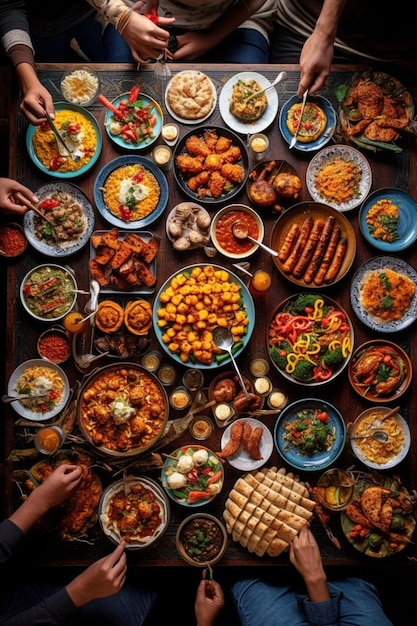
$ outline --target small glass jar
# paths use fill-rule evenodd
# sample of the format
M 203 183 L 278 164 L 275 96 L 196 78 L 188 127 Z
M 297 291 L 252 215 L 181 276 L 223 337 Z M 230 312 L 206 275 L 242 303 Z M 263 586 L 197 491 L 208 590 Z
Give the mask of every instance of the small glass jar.
M 215 417 L 218 422 L 224 423 L 228 420 L 233 416 L 235 412 L 233 408 L 230 404 L 226 403 L 220 403 L 215 405 L 213 410 Z
M 162 365 L 158 371 L 158 377 L 162 384 L 168 386 L 174 384 L 176 380 L 177 376 L 176 370 L 173 366 L 166 364 L 167 365 Z
M 186 370 L 183 375 L 182 380 L 183 385 L 190 391 L 196 391 L 202 387 L 204 383 L 204 375 L 200 370 L 193 368 Z
M 265 396 L 269 394 L 272 388 L 272 384 L 270 379 L 265 376 L 261 376 L 254 379 L 254 389 L 255 391 L 258 395 Z
M 209 417 L 205 416 L 198 416 L 193 419 L 190 425 L 189 429 L 190 433 L 195 439 L 200 440 L 204 440 L 209 437 L 213 430 L 213 424 Z
M 255 358 L 250 362 L 249 367 L 252 376 L 257 377 L 262 377 L 267 375 L 270 369 L 270 365 L 266 359 L 260 358 Z
M 184 387 L 180 386 L 173 390 L 170 396 L 169 400 L 172 407 L 173 408 L 179 411 L 185 410 L 191 403 L 191 395 L 189 391 Z
M 44 455 L 51 455 L 57 452 L 63 444 L 65 440 L 65 433 L 59 426 L 45 426 L 40 428 L 35 435 L 34 443 L 37 450 Z
M 288 403 L 288 399 L 285 393 L 275 387 L 271 392 L 268 397 L 267 403 L 270 409 L 282 410 Z
M 264 157 L 267 150 L 269 146 L 269 139 L 265 134 L 261 133 L 256 133 L 251 135 L 249 139 L 249 146 L 251 157 L 255 160 L 260 160 Z
M 159 369 L 161 362 L 161 353 L 155 350 L 152 350 L 143 355 L 141 362 L 143 367 L 150 372 L 155 372 Z
M 171 169 L 173 165 L 173 155 L 172 150 L 169 146 L 163 145 L 158 145 L 153 151 L 152 155 L 154 161 L 159 168 L 164 171 L 167 171 Z
M 334 468 L 332 468 L 320 476 L 318 480 L 316 490 L 317 498 L 322 505 L 332 511 L 340 511 L 345 509 L 348 505 L 352 498 L 355 481 L 355 477 L 350 471 Z

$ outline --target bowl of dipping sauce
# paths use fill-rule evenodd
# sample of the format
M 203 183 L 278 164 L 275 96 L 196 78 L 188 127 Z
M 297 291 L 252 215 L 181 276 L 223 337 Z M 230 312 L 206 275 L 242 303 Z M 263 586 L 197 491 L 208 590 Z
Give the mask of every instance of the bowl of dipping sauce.
M 182 383 L 188 390 L 192 391 L 196 391 L 202 387 L 204 383 L 204 376 L 202 372 L 198 369 L 190 368 L 185 371 L 182 378 Z
M 143 367 L 150 372 L 156 372 L 159 368 L 161 364 L 161 352 L 154 350 L 152 350 L 143 355 L 141 362 Z
M 256 378 L 255 379 L 253 383 L 255 392 L 259 395 L 261 396 L 265 396 L 269 394 L 272 389 L 272 383 L 270 379 L 268 377 L 264 376 L 260 376 Z
M 63 444 L 65 440 L 65 433 L 59 426 L 45 426 L 40 428 L 39 428 L 35 436 L 34 443 L 37 450 L 41 453 L 47 455 L 51 455 L 57 452 Z
M 160 367 L 157 374 L 159 379 L 163 385 L 169 386 L 175 383 L 177 376 L 177 374 L 175 369 L 172 365 L 166 364 Z
M 171 169 L 173 165 L 173 155 L 172 151 L 170 147 L 165 145 L 158 145 L 153 151 L 152 155 L 155 163 L 162 171 L 167 171 Z
M 217 251 L 227 257 L 234 259 L 240 259 L 245 258 L 253 254 L 258 250 L 259 246 L 248 239 L 239 239 L 234 236 L 232 228 L 234 223 L 238 223 L 246 227 L 250 236 L 257 240 L 262 241 L 264 234 L 264 226 L 262 221 L 258 214 L 251 207 L 241 204 L 237 204 L 224 207 L 215 215 L 211 223 L 210 229 L 210 233 L 213 244 Z
M 179 125 L 172 123 L 164 124 L 161 131 L 162 137 L 164 141 L 165 141 L 167 145 L 172 146 L 178 141 L 179 135 Z
M 19 224 L 12 222 L 4 224 L 0 228 L 0 256 L 11 258 L 17 257 L 25 251 L 27 247 L 27 239 L 23 229 Z
M 274 387 L 268 397 L 267 402 L 269 408 L 274 409 L 281 410 L 287 405 L 288 401 L 288 397 L 284 392 Z
M 176 535 L 176 543 L 177 549 L 182 558 L 188 563 L 195 566 L 204 567 L 217 563 L 222 557 L 226 550 L 228 542 L 228 537 L 227 532 L 222 522 L 212 515 L 205 513 L 197 513 L 186 518 L 179 526 Z
M 71 354 L 71 345 L 70 340 L 64 329 L 59 327 L 52 327 L 41 334 L 37 343 L 37 350 L 40 357 L 46 360 L 59 364 L 67 361 Z

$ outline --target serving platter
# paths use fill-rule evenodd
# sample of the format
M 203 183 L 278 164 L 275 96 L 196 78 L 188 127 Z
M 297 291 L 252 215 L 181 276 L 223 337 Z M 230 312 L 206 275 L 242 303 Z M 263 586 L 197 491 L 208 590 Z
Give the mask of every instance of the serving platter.
M 94 229 L 95 217 L 93 207 L 84 191 L 77 186 L 71 183 L 63 181 L 57 181 L 44 184 L 37 188 L 34 192 L 39 199 L 39 203 L 55 194 L 66 194 L 70 195 L 73 201 L 80 206 L 83 212 L 82 218 L 84 226 L 83 230 L 77 238 L 66 241 L 56 241 L 51 237 L 39 239 L 36 235 L 36 223 L 41 219 L 34 212 L 29 210 L 24 214 L 23 221 L 24 230 L 27 238 L 32 247 L 39 252 L 48 256 L 61 257 L 72 255 L 82 249 L 87 243 Z
M 268 103 L 264 112 L 260 118 L 251 122 L 244 122 L 233 115 L 230 111 L 230 103 L 233 92 L 233 87 L 240 81 L 245 81 L 254 80 L 264 89 L 271 86 L 271 82 L 264 76 L 257 72 L 245 71 L 237 74 L 229 79 L 223 86 L 219 96 L 219 108 L 221 116 L 226 125 L 234 131 L 244 135 L 261 132 L 270 126 L 273 122 L 277 114 L 279 101 L 277 92 L 275 88 L 269 89 L 266 93 Z
M 316 140 L 305 143 L 297 140 L 294 146 L 294 148 L 302 152 L 310 152 L 319 150 L 329 143 L 332 137 L 336 127 L 336 113 L 330 102 L 321 95 L 309 96 L 309 101 L 315 104 L 323 110 L 327 118 L 327 122 L 324 131 Z M 290 145 L 293 136 L 286 124 L 288 113 L 292 106 L 300 102 L 300 98 L 296 94 L 288 99 L 282 106 L 279 117 L 279 129 L 285 141 Z

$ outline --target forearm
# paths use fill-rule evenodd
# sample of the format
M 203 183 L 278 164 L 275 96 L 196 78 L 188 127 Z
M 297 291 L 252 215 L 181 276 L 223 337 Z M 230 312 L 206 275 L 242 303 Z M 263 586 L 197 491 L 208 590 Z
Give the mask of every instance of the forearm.
M 8 519 L 22 530 L 22 532 L 27 533 L 43 516 L 48 511 L 48 507 L 43 505 L 42 501 L 33 497 L 34 491 Z
M 330 595 L 327 583 L 327 578 L 323 570 L 321 572 L 315 573 L 312 575 L 306 575 L 304 579 L 306 586 L 308 595 L 311 602 L 322 602 L 330 600 Z
M 238 2 L 231 7 L 212 25 L 207 33 L 210 38 L 211 45 L 215 45 L 224 39 L 244 22 L 256 13 L 259 9 L 264 4 L 265 0 L 238 0 Z
M 324 0 L 322 9 L 318 18 L 317 17 L 316 25 L 314 30 L 316 34 L 318 34 L 325 39 L 333 42 L 336 36 L 339 19 L 345 4 L 346 4 L 346 0 Z

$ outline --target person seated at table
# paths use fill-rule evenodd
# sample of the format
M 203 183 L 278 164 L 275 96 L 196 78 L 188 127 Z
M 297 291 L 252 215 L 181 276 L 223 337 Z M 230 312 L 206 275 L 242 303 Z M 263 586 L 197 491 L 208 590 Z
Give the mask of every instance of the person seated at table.
M 21 585 L 9 591 L 6 577 L 12 555 L 30 530 L 47 512 L 67 499 L 80 482 L 82 475 L 82 468 L 76 465 L 62 464 L 37 488 L 30 495 L 10 517 L 0 523 L 0 563 L 3 570 L 2 587 L 0 606 L 0 623 L 4 626 L 29 626 L 36 624 L 99 624 L 103 626 L 115 626 L 121 623 L 125 626 L 136 626 L 141 625 L 157 599 L 154 592 L 124 586 L 127 570 L 124 543 L 119 544 L 112 553 L 96 561 L 62 588 L 49 581 L 45 584 L 35 581 L 28 585 Z
M 168 28 L 175 37 L 175 48 L 168 49 L 167 58 L 174 62 L 232 63 L 251 64 L 269 64 L 269 41 L 272 29 L 276 0 L 216 0 L 206 3 L 200 0 L 146 0 L 136 4 L 137 10 L 149 14 L 155 7 L 160 20 L 167 15 L 175 17 L 174 25 Z
M 320 89 L 329 73 L 331 64 L 352 63 L 382 64 L 390 72 L 405 70 L 417 76 L 417 25 L 415 20 L 407 18 L 409 7 L 407 0 L 400 0 L 396 3 L 394 11 L 390 0 L 380 0 L 376 6 L 374 0 L 278 0 L 273 34 L 271 40 L 270 63 L 300 63 L 300 77 L 298 92 L 300 96 L 309 87 L 311 95 Z
M 28 209 L 20 203 L 16 202 L 14 194 L 19 191 L 21 193 L 29 200 L 34 203 L 38 203 L 38 199 L 32 191 L 18 182 L 10 178 L 0 177 L 0 213 L 5 214 L 23 215 Z
M 278 624 L 296 624 L 300 626 L 318 625 L 336 626 L 393 626 L 384 613 L 376 588 L 368 582 L 354 577 L 338 581 L 328 582 L 323 566 L 319 549 L 316 540 L 306 525 L 290 544 L 290 561 L 301 575 L 307 591 L 307 595 L 298 594 L 289 585 L 279 585 L 255 579 L 239 581 L 232 586 L 232 594 L 242 626 L 274 626 Z
M 213 580 L 209 580 L 203 579 L 198 585 L 194 606 L 197 626 L 213 626 L 217 616 L 223 607 L 224 605 L 224 595 L 221 587 L 219 583 Z

